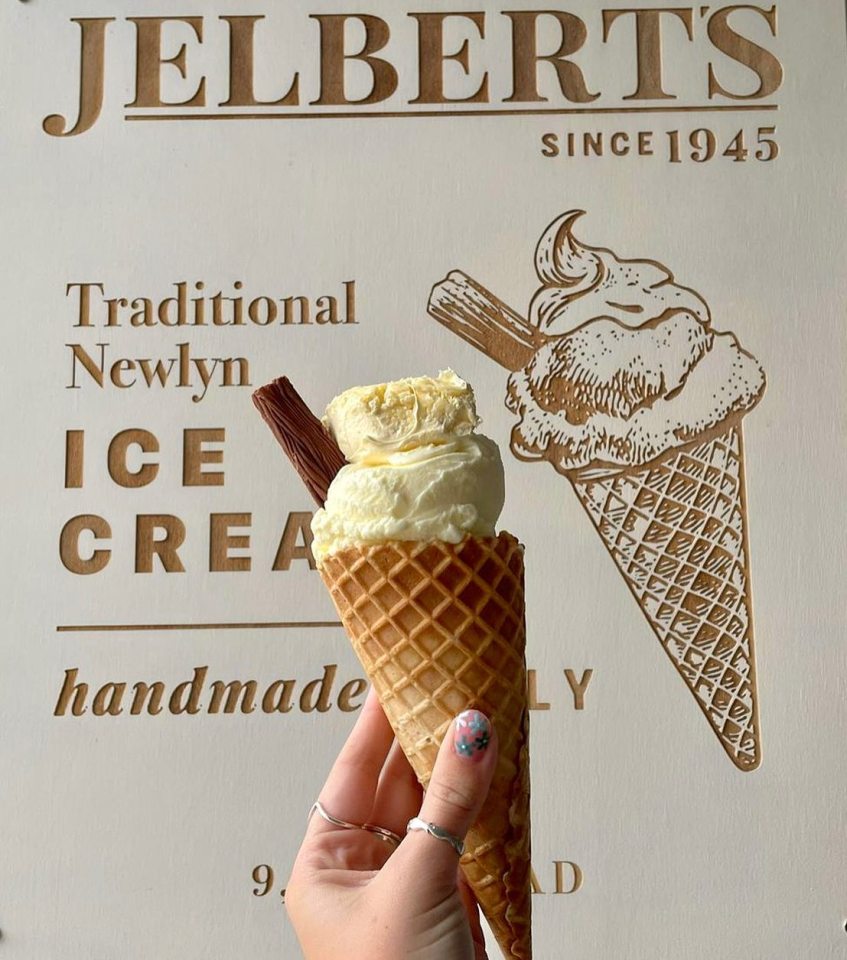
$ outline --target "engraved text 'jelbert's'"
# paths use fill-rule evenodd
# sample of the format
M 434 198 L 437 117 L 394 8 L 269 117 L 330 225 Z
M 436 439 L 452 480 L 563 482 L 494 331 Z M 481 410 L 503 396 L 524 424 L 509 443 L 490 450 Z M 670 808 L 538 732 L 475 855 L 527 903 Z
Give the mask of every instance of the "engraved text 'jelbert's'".
M 446 105 L 456 105 L 455 113 L 530 113 L 576 105 L 583 109 L 628 111 L 677 100 L 679 87 L 697 80 L 696 109 L 719 103 L 756 102 L 774 94 L 783 82 L 783 67 L 769 47 L 777 34 L 777 7 L 752 5 L 609 8 L 591 9 L 580 3 L 579 14 L 565 10 L 398 12 L 390 21 L 368 13 L 303 14 L 290 5 L 274 15 L 162 16 L 71 18 L 80 27 L 77 119 L 72 124 L 62 112 L 45 117 L 42 128 L 49 136 L 66 137 L 83 134 L 97 122 L 103 108 L 106 83 L 134 85 L 134 98 L 124 104 L 127 119 L 195 119 L 328 118 L 340 116 L 440 116 Z M 129 78 L 119 70 L 106 72 L 107 35 L 121 33 L 125 44 L 128 30 L 136 48 Z M 271 95 L 257 93 L 254 83 L 256 59 L 271 57 L 276 86 Z M 664 62 L 663 52 L 684 47 L 687 76 L 676 75 Z M 607 48 L 618 64 L 615 78 L 605 76 L 590 48 L 598 54 Z M 734 76 L 740 64 L 745 81 Z M 589 57 L 570 59 L 581 51 Z

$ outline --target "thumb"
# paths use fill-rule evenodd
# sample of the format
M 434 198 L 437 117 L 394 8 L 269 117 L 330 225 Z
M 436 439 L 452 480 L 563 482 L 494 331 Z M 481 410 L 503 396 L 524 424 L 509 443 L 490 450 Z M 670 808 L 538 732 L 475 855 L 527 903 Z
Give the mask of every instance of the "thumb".
M 432 824 L 463 841 L 466 834 L 477 818 L 488 794 L 497 761 L 497 737 L 489 719 L 481 711 L 470 709 L 455 718 L 442 741 L 429 785 L 426 790 L 419 816 L 424 822 Z M 447 842 L 438 839 L 423 831 L 414 830 L 406 836 L 397 855 L 403 853 L 406 860 L 438 883 L 442 881 L 448 889 L 456 888 L 458 852 Z

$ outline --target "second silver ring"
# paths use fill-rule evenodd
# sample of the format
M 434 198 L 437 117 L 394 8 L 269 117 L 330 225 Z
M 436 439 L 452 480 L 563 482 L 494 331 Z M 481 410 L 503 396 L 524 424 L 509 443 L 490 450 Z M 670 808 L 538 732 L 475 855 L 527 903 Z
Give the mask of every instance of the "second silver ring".
M 451 834 L 443 828 L 433 823 L 425 821 L 419 817 L 415 817 L 408 821 L 406 830 L 407 834 L 413 831 L 422 831 L 437 839 L 447 843 L 453 848 L 460 857 L 464 854 L 465 845 L 463 840 Z
M 397 848 L 401 842 L 401 837 L 386 828 L 376 825 L 367 823 L 363 824 L 357 824 L 335 817 L 325 809 L 320 801 L 315 801 L 309 812 L 308 819 L 316 812 L 327 822 L 335 826 L 347 829 L 355 829 L 364 830 L 373 834 L 382 840 Z

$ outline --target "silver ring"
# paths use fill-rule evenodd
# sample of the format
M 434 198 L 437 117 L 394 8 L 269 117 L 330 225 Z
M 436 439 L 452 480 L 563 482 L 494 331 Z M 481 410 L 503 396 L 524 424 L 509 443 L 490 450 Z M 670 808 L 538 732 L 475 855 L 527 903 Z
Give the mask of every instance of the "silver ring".
M 360 829 L 372 833 L 380 839 L 395 846 L 400 846 L 401 838 L 396 834 L 386 828 L 368 823 L 364 824 L 355 824 L 336 817 L 329 813 L 323 806 L 320 801 L 315 801 L 309 811 L 307 822 L 311 820 L 312 815 L 316 812 L 326 821 L 331 824 L 346 829 Z
M 464 854 L 465 846 L 464 841 L 453 835 L 442 828 L 432 823 L 424 821 L 419 817 L 415 817 L 408 821 L 406 829 L 407 834 L 412 831 L 422 831 L 427 833 L 436 839 L 447 842 L 457 853 L 460 857 Z

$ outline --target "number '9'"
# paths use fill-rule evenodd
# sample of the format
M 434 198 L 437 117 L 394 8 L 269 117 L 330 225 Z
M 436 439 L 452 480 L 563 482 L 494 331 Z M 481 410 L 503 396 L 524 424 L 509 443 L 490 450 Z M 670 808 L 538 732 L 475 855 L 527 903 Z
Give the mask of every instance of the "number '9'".
M 254 882 L 259 885 L 253 889 L 253 895 L 259 897 L 265 896 L 272 888 L 274 881 L 274 871 L 268 864 L 260 864 L 253 868 L 251 876 Z
M 714 157 L 716 146 L 716 140 L 715 136 L 711 130 L 704 128 L 699 128 L 692 131 L 689 137 L 689 142 L 693 150 L 690 157 L 696 162 L 706 162 Z

